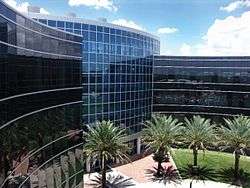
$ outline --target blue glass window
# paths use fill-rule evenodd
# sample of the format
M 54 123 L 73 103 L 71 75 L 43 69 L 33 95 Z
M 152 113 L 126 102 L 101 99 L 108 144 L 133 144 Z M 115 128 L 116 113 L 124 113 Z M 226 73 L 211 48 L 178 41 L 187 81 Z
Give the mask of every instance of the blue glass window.
M 101 26 L 97 26 L 97 31 L 99 32 L 103 32 L 103 27 Z
M 65 26 L 65 22 L 63 21 L 57 21 L 57 27 L 64 28 Z
M 115 35 L 110 35 L 110 42 L 111 44 L 115 44 Z
M 98 31 L 97 36 L 97 41 L 99 42 L 103 42 L 103 33 L 99 33 Z
M 90 53 L 90 62 L 96 62 L 96 54 L 94 53 Z
M 116 44 L 121 44 L 121 37 L 120 36 L 116 36 Z
M 102 54 L 98 54 L 97 57 L 97 62 L 101 62 L 102 64 L 103 60 L 103 55 Z M 102 65 L 101 63 L 99 66 Z
M 127 42 L 125 41 L 127 40 L 126 37 L 123 36 L 122 39 L 122 44 L 125 45 L 126 45 Z
M 48 25 L 52 27 L 56 27 L 56 21 L 52 20 L 48 20 Z
M 88 30 L 89 26 L 88 24 L 82 24 L 82 30 Z
M 96 33 L 94 32 L 90 32 L 90 41 L 96 41 Z
M 127 45 L 131 46 L 132 44 L 131 38 L 127 38 Z
M 91 72 L 95 72 L 96 68 L 96 64 L 94 63 L 90 63 L 89 66 L 89 71 Z M 96 81 L 95 82 L 95 77 L 91 75 L 90 79 L 90 83 L 95 83 Z M 90 54 L 90 58 L 91 56 L 94 61 L 93 62 L 95 62 L 95 54 Z M 92 62 L 91 60 L 89 61 Z
M 90 25 L 90 30 L 92 31 L 96 31 L 96 25 Z
M 90 52 L 94 52 L 95 54 L 96 50 L 96 43 L 94 42 L 90 42 L 89 45 L 89 50 Z
M 127 32 L 123 30 L 122 29 L 122 34 L 123 36 L 127 36 Z
M 109 43 L 109 34 L 104 34 L 104 43 Z
M 103 53 L 104 51 L 103 43 L 97 43 L 97 53 Z
M 108 55 L 109 51 L 109 44 L 104 44 L 104 53 L 107 53 Z
M 83 50 L 84 52 L 88 52 L 89 47 L 88 49 L 88 47 L 89 43 L 87 42 L 83 42 Z
M 104 54 L 104 63 L 109 63 L 109 55 Z M 105 65 L 107 66 L 107 71 L 109 69 L 109 65 Z
M 110 52 L 111 54 L 115 54 L 115 45 L 110 45 Z
M 88 41 L 89 39 L 88 35 L 88 31 L 82 31 L 83 40 L 84 40 Z
M 73 28 L 73 23 L 71 22 L 66 22 L 66 28 L 74 29 Z
M 104 33 L 109 33 L 109 28 L 108 27 L 104 27 Z
M 81 24 L 79 23 L 74 23 L 74 29 L 78 29 L 81 30 Z
M 47 25 L 47 20 L 43 19 L 39 19 L 39 22 Z
M 84 62 L 88 62 L 88 53 L 83 53 L 83 60 Z
M 121 46 L 116 46 L 116 54 L 121 55 Z
M 111 34 L 115 34 L 115 29 L 111 28 L 110 31 Z
M 121 35 L 121 30 L 116 29 L 118 30 L 116 30 L 116 35 Z

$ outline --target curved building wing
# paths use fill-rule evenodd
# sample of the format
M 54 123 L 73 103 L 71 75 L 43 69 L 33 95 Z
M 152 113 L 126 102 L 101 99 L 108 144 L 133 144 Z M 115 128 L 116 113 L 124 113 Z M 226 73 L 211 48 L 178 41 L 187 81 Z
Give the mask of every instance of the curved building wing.
M 59 163 L 70 150 L 68 149 L 73 147 L 80 143 L 80 139 L 73 132 L 79 133 L 80 128 L 80 112 L 82 100 L 81 91 L 82 93 L 81 79 L 82 53 L 81 36 L 54 29 L 46 26 L 27 17 L 15 11 L 5 4 L 4 2 L 0 1 L 0 185 L 12 184 L 10 177 L 15 177 L 21 174 L 25 176 L 25 185 L 35 183 L 31 179 L 32 175 L 39 176 L 39 173 L 44 173 L 44 168 L 51 168 L 55 163 L 55 159 Z M 3 183 L 2 178 L 7 178 Z M 52 180 L 55 175 L 51 174 Z

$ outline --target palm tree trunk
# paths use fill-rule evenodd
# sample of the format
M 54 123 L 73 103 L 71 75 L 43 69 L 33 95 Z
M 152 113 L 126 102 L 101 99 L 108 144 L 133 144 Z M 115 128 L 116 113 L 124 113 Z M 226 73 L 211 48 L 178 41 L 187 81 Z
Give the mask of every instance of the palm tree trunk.
M 238 151 L 236 149 L 235 154 L 235 161 L 234 172 L 234 176 L 236 182 L 238 179 L 239 173 L 239 169 L 240 155 Z
M 157 172 L 157 176 L 160 176 L 161 165 L 161 161 L 158 161 Z
M 106 188 L 106 172 L 107 168 L 106 164 L 106 160 L 104 156 L 102 156 L 102 188 Z
M 194 156 L 193 161 L 193 166 L 197 166 L 198 162 L 198 151 L 196 145 L 193 149 L 193 158 Z
M 158 160 L 157 170 L 157 174 L 155 174 L 159 177 L 161 175 L 161 171 L 162 167 L 161 165 L 163 161 L 163 159 L 165 156 L 164 150 L 161 148 L 160 148 L 157 154 L 158 156 L 158 158 L 157 162 Z

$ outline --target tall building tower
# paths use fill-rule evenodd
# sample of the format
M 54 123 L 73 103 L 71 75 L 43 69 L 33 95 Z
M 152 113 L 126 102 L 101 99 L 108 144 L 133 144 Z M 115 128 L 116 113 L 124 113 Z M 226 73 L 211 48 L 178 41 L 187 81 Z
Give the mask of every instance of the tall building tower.
M 104 18 L 98 21 L 82 19 L 75 16 L 68 16 L 64 17 L 45 15 L 29 12 L 30 17 L 44 24 L 64 31 L 82 35 L 83 39 L 82 43 L 83 47 L 82 78 L 83 95 L 82 93 L 83 104 L 82 119 L 84 124 L 90 124 L 98 120 L 112 120 L 116 124 L 126 128 L 131 136 L 130 141 L 135 144 L 138 136 L 142 128 L 142 123 L 146 120 L 150 118 L 152 110 L 152 83 L 153 55 L 159 55 L 160 43 L 157 37 L 145 32 L 108 23 Z

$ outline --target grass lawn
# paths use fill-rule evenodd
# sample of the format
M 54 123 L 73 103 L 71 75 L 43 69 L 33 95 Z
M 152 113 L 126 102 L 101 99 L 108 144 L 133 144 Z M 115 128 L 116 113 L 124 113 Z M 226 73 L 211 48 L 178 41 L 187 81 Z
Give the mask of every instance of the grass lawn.
M 206 166 L 213 169 L 217 172 L 221 170 L 222 169 L 227 169 L 231 167 L 234 167 L 234 158 L 233 154 L 222 152 L 206 151 L 205 154 L 201 151 L 200 150 L 198 157 L 198 165 L 205 166 Z M 193 158 L 192 151 L 187 149 L 176 149 L 174 150 L 173 151 L 172 156 L 176 164 L 177 168 L 181 168 L 187 165 L 188 164 L 192 164 L 193 162 Z M 250 157 L 241 156 L 240 161 L 240 168 L 244 169 L 244 171 L 249 173 L 250 175 Z M 218 176 L 218 177 L 215 178 L 219 181 L 222 182 L 230 183 L 229 179 L 228 181 Z M 250 188 L 250 185 L 248 185 L 247 188 Z M 250 178 L 249 181 L 250 183 Z

